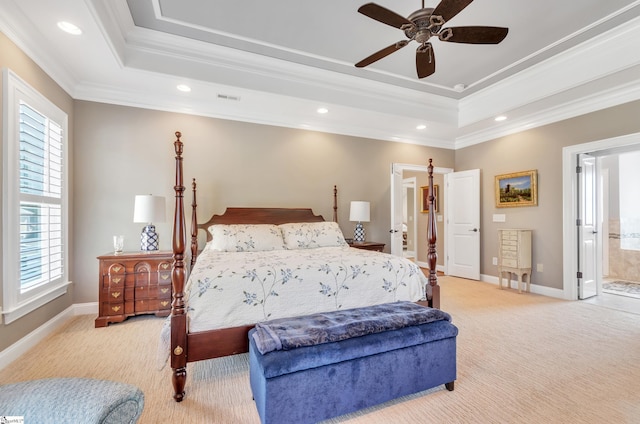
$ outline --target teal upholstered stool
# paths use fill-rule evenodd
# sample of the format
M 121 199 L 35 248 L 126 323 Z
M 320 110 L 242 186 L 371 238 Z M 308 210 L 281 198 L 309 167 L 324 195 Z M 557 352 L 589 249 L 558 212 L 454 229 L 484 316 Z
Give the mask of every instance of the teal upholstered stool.
M 88 423 L 115 424 L 136 423 L 142 412 L 144 404 L 144 396 L 141 390 L 131 385 L 113 381 L 79 378 L 52 378 L 17 383 L 0 386 L 0 416 L 23 416 L 25 423 L 53 424 L 70 423 Z

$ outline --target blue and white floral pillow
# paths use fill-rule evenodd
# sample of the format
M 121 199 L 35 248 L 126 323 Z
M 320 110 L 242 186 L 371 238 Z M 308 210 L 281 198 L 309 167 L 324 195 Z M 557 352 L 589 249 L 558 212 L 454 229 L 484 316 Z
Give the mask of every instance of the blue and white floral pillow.
M 221 224 L 214 224 L 208 228 L 212 236 L 212 240 L 207 244 L 207 248 L 215 251 L 232 252 L 242 252 L 284 250 L 283 238 L 279 226 L 268 224 L 233 224 L 229 225 Z
M 286 249 L 305 249 L 323 247 L 347 246 L 342 232 L 336 222 L 332 222 L 322 221 L 324 222 L 300 223 L 291 223 L 279 225 L 282 233 Z

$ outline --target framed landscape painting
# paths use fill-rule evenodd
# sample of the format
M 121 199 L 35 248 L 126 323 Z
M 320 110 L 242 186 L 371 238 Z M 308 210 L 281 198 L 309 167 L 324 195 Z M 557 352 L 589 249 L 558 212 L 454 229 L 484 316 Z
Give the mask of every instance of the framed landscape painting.
M 532 170 L 528 171 L 518 172 L 507 174 L 495 175 L 495 189 L 496 207 L 510 207 L 533 206 L 537 205 L 537 170 Z

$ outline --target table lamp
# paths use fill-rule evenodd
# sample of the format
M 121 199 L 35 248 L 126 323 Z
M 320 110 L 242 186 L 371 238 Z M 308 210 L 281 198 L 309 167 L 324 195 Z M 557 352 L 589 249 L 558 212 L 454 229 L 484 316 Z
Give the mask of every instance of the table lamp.
M 357 222 L 354 232 L 354 242 L 365 242 L 365 231 L 362 222 L 370 222 L 370 203 L 365 201 L 351 201 L 350 208 L 350 221 Z
M 165 198 L 161 196 L 145 195 L 136 195 L 134 209 L 134 222 L 139 223 L 146 223 L 141 234 L 141 251 L 153 251 L 158 250 L 159 243 L 157 234 L 153 222 L 164 222 L 165 218 Z

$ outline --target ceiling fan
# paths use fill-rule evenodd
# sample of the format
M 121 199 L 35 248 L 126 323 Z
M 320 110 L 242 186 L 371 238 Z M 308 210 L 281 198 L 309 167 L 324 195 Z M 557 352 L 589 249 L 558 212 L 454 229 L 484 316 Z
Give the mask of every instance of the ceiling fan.
M 412 13 L 406 19 L 394 12 L 374 3 L 365 4 L 359 8 L 358 12 L 378 21 L 399 29 L 404 32 L 408 40 L 401 40 L 371 55 L 354 65 L 359 68 L 365 67 L 379 60 L 404 47 L 411 41 L 416 40 L 419 44 L 416 51 L 416 69 L 419 78 L 427 77 L 435 72 L 435 57 L 432 45 L 430 41 L 431 37 L 437 37 L 440 41 L 473 44 L 498 44 L 505 38 L 509 28 L 485 26 L 464 26 L 443 28 L 443 25 L 467 7 L 474 0 L 443 0 L 434 8 L 425 8 L 422 0 L 422 8 Z

